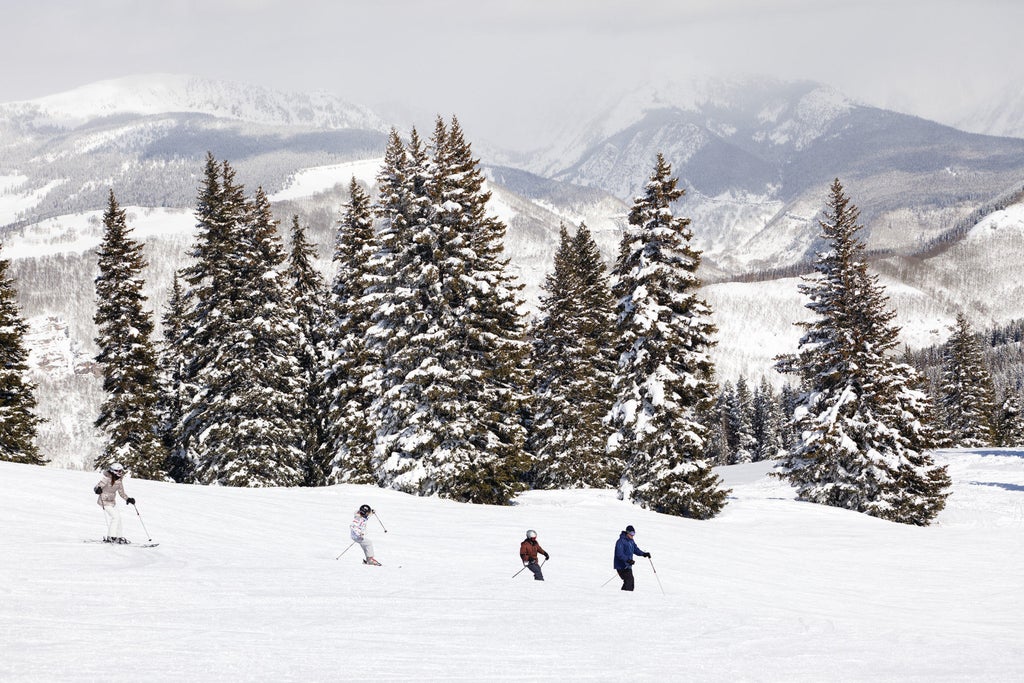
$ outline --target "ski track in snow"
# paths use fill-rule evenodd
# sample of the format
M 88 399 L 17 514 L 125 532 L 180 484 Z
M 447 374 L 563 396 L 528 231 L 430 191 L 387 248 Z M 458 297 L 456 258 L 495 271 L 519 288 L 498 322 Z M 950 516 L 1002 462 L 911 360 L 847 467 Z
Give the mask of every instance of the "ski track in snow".
M 142 549 L 81 542 L 104 535 L 104 518 L 91 493 L 97 474 L 0 463 L 5 492 L 0 509 L 0 681 L 199 680 L 551 680 L 870 681 L 1020 680 L 1024 675 L 1024 580 L 1018 568 L 1024 554 L 1024 451 L 940 451 L 955 481 L 954 496 L 933 527 L 898 526 L 848 511 L 796 502 L 788 485 L 767 476 L 768 462 L 718 469 L 733 491 L 724 513 L 710 522 L 679 519 L 638 509 L 607 491 L 529 492 L 513 507 L 465 505 L 369 487 L 243 490 L 127 480 L 126 487 L 158 547 Z M 622 593 L 611 565 L 613 543 L 626 523 L 636 525 L 638 545 L 653 554 L 652 562 L 637 557 L 635 593 Z M 355 508 L 365 501 L 377 509 L 389 533 L 373 518 L 370 527 L 382 568 L 363 567 L 358 546 L 336 558 L 350 543 L 347 527 Z M 529 527 L 551 556 L 542 584 L 519 571 L 518 545 Z M 138 543 L 147 539 L 132 507 L 122 508 L 126 535 Z

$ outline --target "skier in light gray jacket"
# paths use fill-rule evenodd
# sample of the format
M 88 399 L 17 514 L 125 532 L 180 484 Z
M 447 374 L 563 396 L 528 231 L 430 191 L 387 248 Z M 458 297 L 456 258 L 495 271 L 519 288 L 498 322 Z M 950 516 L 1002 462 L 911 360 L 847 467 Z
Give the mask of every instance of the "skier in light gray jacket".
M 358 543 L 364 552 L 365 558 L 362 564 L 380 566 L 380 563 L 375 559 L 373 545 L 371 541 L 368 537 L 366 527 L 368 519 L 375 511 L 368 505 L 364 504 L 356 511 L 353 521 L 350 526 L 350 536 L 355 543 Z
M 116 498 L 118 494 L 128 504 L 135 505 L 135 499 L 126 495 L 123 485 L 123 479 L 125 472 L 124 466 L 119 463 L 113 463 L 103 472 L 103 477 L 93 490 L 99 496 L 97 502 L 103 510 L 108 520 L 108 535 L 104 538 L 104 542 L 126 544 L 130 542 L 122 536 L 122 521 L 120 511 L 116 504 Z

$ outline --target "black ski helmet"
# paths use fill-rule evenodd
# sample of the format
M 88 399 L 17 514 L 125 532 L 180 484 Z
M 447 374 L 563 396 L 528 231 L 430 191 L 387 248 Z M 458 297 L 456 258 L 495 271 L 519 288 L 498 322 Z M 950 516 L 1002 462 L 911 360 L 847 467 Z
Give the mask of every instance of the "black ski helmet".
M 367 517 L 373 512 L 372 508 L 368 504 L 364 504 L 360 506 L 358 511 L 361 516 Z

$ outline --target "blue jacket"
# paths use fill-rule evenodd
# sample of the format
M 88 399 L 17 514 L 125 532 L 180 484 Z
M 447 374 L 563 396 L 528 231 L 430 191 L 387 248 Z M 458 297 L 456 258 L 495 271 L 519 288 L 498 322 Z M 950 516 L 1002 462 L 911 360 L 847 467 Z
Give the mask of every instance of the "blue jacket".
M 645 552 L 638 548 L 634 541 L 629 537 L 625 531 L 621 531 L 615 546 L 614 567 L 617 570 L 626 569 L 630 567 L 629 563 L 633 555 L 646 556 Z

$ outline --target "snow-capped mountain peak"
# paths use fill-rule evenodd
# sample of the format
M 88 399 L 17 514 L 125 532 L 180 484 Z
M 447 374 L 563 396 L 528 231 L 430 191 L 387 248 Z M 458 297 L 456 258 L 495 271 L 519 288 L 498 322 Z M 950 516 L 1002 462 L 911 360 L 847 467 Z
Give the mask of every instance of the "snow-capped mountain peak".
M 562 174 L 569 166 L 582 161 L 597 145 L 613 139 L 623 140 L 647 129 L 662 129 L 670 119 L 688 124 L 689 133 L 677 131 L 673 138 L 688 138 L 685 144 L 691 151 L 708 143 L 710 136 L 727 139 L 739 134 L 753 144 L 792 150 L 801 150 L 825 133 L 831 124 L 859 105 L 833 87 L 809 81 L 784 81 L 759 75 L 728 78 L 715 77 L 665 78 L 650 81 L 626 93 L 614 93 L 602 104 L 594 106 L 592 116 L 577 119 L 559 135 L 559 141 L 546 154 L 537 154 L 528 166 L 539 174 Z M 671 139 L 657 141 L 666 150 L 674 144 Z M 703 140 L 690 139 L 695 135 Z
M 0 110 L 17 116 L 30 118 L 35 125 L 48 125 L 70 129 L 96 118 L 127 114 L 154 115 L 173 113 L 189 113 L 204 114 L 219 118 L 271 125 L 289 125 L 331 129 L 351 128 L 386 131 L 385 123 L 366 108 L 348 103 L 327 93 L 304 94 L 279 92 L 268 88 L 179 74 L 149 74 L 132 76 L 93 83 L 65 92 L 32 100 L 0 105 Z

